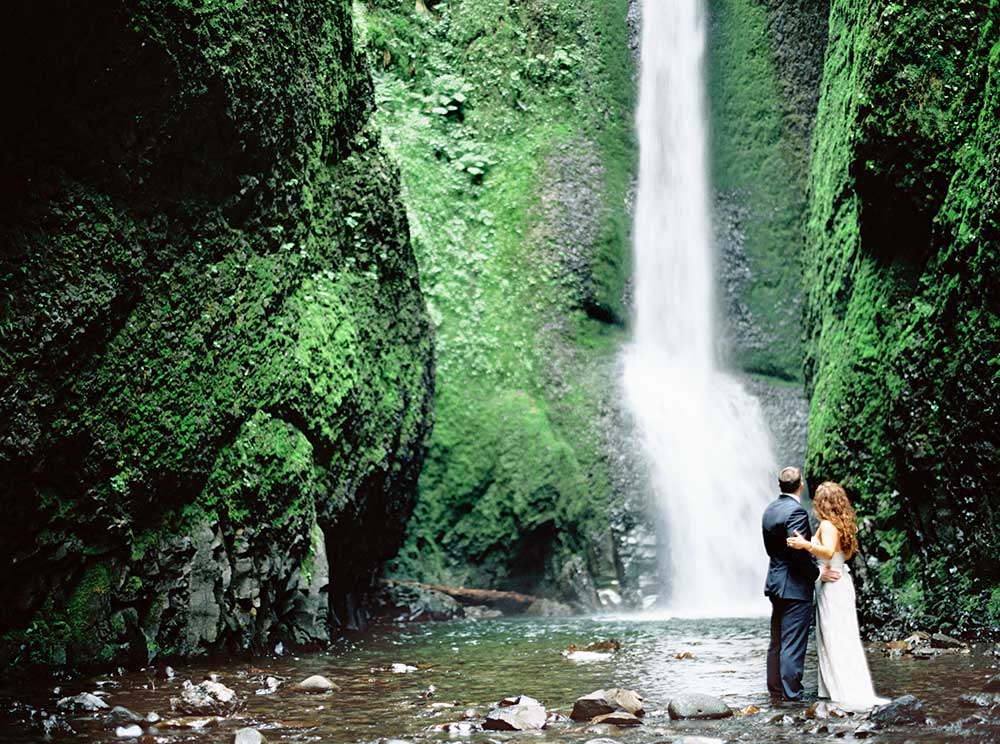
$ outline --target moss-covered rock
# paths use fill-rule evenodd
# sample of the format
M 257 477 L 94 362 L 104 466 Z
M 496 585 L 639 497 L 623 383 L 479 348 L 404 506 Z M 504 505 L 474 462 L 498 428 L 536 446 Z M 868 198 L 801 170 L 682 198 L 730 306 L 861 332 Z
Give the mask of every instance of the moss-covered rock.
M 3 625 L 8 657 L 79 662 L 155 652 L 185 653 L 327 637 L 327 594 L 334 623 L 355 623 L 359 596 L 400 542 L 412 502 L 429 426 L 432 385 L 431 329 L 421 294 L 396 172 L 369 123 L 374 93 L 366 61 L 355 52 L 349 4 L 304 0 L 268 7 L 229 2 L 103 2 L 76 7 L 46 2 L 18 5 L 1 32 L 14 64 L 11 111 L 3 120 L 3 262 L 0 268 L 0 487 L 9 517 L 0 529 L 5 556 Z
M 469 0 L 437 4 L 382 0 L 365 4 L 363 20 L 379 93 L 378 121 L 402 170 L 404 192 L 425 293 L 436 328 L 438 367 L 435 428 L 415 516 L 394 570 L 403 577 L 575 594 L 563 576 L 570 554 L 584 555 L 590 571 L 615 576 L 609 527 L 621 455 L 614 443 L 615 356 L 624 337 L 624 288 L 629 271 L 627 198 L 634 166 L 633 105 L 635 90 L 625 2 Z
M 856 497 L 862 516 L 862 610 L 866 620 L 937 624 L 955 630 L 996 632 L 1000 625 L 1000 535 L 997 531 L 999 456 L 996 423 L 1000 418 L 1000 275 L 997 268 L 1000 222 L 1000 9 L 997 0 L 944 0 L 934 3 L 834 0 L 812 163 L 807 283 L 808 377 L 811 395 L 808 473 L 813 484 L 825 478 L 841 479 Z

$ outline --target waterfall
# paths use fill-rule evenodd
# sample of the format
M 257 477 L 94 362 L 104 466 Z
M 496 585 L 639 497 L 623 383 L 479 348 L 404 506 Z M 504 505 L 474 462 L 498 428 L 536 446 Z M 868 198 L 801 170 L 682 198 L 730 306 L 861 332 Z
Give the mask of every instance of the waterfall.
M 719 367 L 715 345 L 713 253 L 708 172 L 706 103 L 703 64 L 706 42 L 706 19 L 701 0 L 643 0 L 640 90 L 637 120 L 640 153 L 639 178 L 634 228 L 634 336 L 624 353 L 624 391 L 635 418 L 661 518 L 660 533 L 666 548 L 664 569 L 666 607 L 670 613 L 700 616 L 758 614 L 768 609 L 762 593 L 766 558 L 761 542 L 759 515 L 776 488 L 776 463 L 758 401 Z

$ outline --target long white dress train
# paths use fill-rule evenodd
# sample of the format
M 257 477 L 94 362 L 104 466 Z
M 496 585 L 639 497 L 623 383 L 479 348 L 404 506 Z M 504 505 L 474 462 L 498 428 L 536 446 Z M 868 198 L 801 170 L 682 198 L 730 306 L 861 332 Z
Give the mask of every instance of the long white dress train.
M 876 696 L 860 635 L 857 620 L 855 590 L 849 567 L 845 565 L 843 553 L 838 551 L 831 560 L 819 561 L 841 572 L 841 579 L 835 582 L 816 581 L 816 633 L 819 673 L 819 698 L 827 698 L 845 710 L 864 711 L 889 700 Z

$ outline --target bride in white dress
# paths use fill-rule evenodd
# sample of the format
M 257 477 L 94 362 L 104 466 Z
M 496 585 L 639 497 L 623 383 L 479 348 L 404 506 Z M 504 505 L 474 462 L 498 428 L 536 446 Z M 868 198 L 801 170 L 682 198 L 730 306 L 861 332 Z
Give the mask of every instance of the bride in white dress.
M 864 711 L 889 701 L 875 694 L 858 626 L 855 602 L 855 590 L 849 567 L 844 563 L 856 552 L 858 545 L 855 513 L 843 488 L 838 483 L 826 482 L 817 487 L 814 497 L 814 511 L 820 523 L 817 533 L 810 542 L 797 533 L 787 540 L 789 547 L 807 550 L 818 559 L 821 565 L 828 565 L 841 572 L 841 579 L 833 582 L 816 581 L 816 637 L 819 672 L 819 697 L 828 698 L 840 707 L 852 711 Z

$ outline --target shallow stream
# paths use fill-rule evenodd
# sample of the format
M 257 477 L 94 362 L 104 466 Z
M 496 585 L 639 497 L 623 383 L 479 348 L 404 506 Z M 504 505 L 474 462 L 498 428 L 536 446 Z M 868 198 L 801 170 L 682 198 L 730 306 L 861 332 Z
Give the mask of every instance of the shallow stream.
M 661 620 L 597 617 L 593 618 L 468 620 L 375 628 L 356 640 L 343 640 L 329 651 L 299 656 L 285 655 L 235 663 L 178 665 L 173 679 L 158 679 L 144 672 L 45 681 L 33 686 L 5 681 L 0 689 L 4 710 L 15 711 L 0 723 L 0 743 L 36 741 L 121 741 L 92 713 L 68 717 L 77 734 L 48 738 L 22 719 L 32 710 L 55 711 L 56 698 L 84 691 L 104 691 L 109 705 L 122 705 L 144 715 L 151 711 L 170 718 L 170 697 L 178 695 L 184 679 L 199 681 L 212 671 L 248 702 L 241 712 L 203 730 L 151 729 L 142 742 L 231 742 L 236 728 L 255 726 L 272 742 L 376 742 L 382 738 L 430 741 L 582 742 L 607 737 L 626 744 L 650 744 L 688 735 L 710 736 L 730 741 L 785 742 L 854 740 L 849 726 L 834 727 L 831 733 L 809 733 L 817 722 L 770 723 L 778 713 L 800 715 L 806 706 L 773 709 L 764 690 L 767 619 Z M 872 651 L 869 656 L 878 693 L 892 698 L 911 692 L 923 701 L 935 724 L 877 734 L 868 741 L 919 742 L 1000 741 L 1000 715 L 958 706 L 960 694 L 980 691 L 987 678 L 997 673 L 1000 660 L 979 648 L 972 653 L 921 660 L 908 657 L 890 659 Z M 436 725 L 460 720 L 464 710 L 475 708 L 480 722 L 493 703 L 505 696 L 523 694 L 537 698 L 550 710 L 568 715 L 576 698 L 606 686 L 633 688 L 647 699 L 645 724 L 631 729 L 596 728 L 576 723 L 560 723 L 536 733 L 475 732 L 464 734 L 435 730 Z M 722 697 L 732 708 L 760 707 L 758 714 L 721 721 L 673 722 L 664 712 L 673 694 L 700 691 Z M 269 694 L 257 694 L 267 673 L 293 682 L 321 673 L 342 687 L 339 691 L 317 695 L 294 692 L 288 684 Z M 596 661 L 570 661 L 560 654 L 571 643 L 583 645 L 608 637 L 621 641 L 621 651 Z M 811 649 L 805 675 L 815 692 L 815 655 Z M 416 667 L 416 671 L 392 671 L 393 663 Z M 688 651 L 697 658 L 676 659 Z

